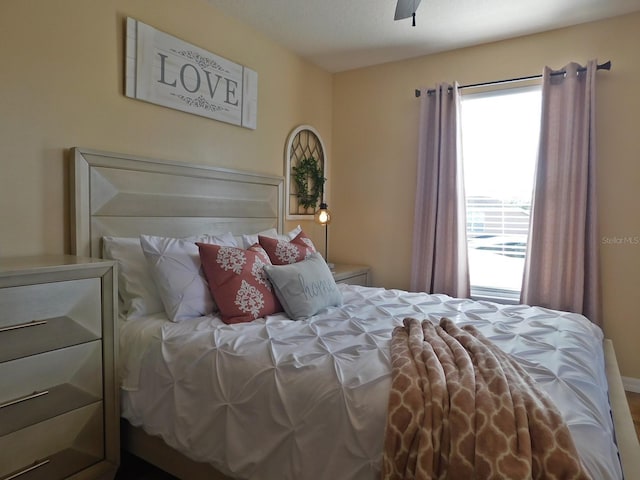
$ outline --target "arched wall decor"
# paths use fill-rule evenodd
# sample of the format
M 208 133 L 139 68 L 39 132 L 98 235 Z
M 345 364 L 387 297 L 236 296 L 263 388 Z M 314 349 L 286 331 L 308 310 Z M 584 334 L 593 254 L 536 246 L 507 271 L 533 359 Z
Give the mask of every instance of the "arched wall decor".
M 317 130 L 309 125 L 302 125 L 295 128 L 289 135 L 285 151 L 285 161 L 287 220 L 313 220 L 314 213 L 321 202 L 327 202 L 326 187 L 326 180 L 328 176 L 328 164 L 324 144 Z M 302 168 L 309 171 L 309 158 L 314 159 L 325 180 L 324 185 L 319 190 L 318 197 L 313 206 L 304 207 L 299 197 L 299 191 L 295 179 L 296 169 Z M 306 175 L 307 185 L 306 195 L 312 194 L 314 189 L 313 175 Z

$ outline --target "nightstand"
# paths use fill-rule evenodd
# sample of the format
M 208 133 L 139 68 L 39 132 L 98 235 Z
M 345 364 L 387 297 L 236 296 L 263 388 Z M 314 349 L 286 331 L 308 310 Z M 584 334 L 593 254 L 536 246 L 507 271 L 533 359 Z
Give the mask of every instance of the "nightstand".
M 116 316 L 116 280 L 114 262 L 67 256 L 0 258 L 0 479 L 113 479 L 119 463 L 119 399 L 116 375 L 117 339 Z
M 370 279 L 369 278 L 370 267 L 363 265 L 335 264 L 334 268 L 331 270 L 336 283 L 342 283 L 366 286 L 369 286 Z

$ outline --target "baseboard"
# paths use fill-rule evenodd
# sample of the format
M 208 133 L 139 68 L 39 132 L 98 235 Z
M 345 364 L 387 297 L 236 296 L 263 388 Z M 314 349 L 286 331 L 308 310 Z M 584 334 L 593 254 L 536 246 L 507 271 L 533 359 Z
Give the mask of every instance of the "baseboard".
M 636 393 L 640 393 L 640 379 L 631 377 L 624 377 L 623 375 L 622 380 L 625 391 L 633 392 Z

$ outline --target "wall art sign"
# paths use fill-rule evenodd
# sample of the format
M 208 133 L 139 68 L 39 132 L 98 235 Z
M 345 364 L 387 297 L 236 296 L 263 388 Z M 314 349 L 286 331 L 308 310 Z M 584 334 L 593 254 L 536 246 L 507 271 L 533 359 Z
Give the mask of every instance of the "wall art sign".
M 125 89 L 126 96 L 255 130 L 257 122 L 257 72 L 190 44 L 132 18 L 127 18 L 126 48 Z

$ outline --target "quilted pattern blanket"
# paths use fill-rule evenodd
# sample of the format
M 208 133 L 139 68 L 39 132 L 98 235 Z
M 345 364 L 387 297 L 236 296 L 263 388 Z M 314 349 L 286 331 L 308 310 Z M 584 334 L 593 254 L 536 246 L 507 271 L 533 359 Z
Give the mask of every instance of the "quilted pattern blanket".
M 451 320 L 443 318 L 439 325 L 406 317 L 403 327 L 394 328 L 391 347 L 392 379 L 384 448 L 383 479 L 531 479 L 590 479 L 583 469 L 567 426 L 549 397 L 536 386 L 534 380 L 508 355 L 495 346 L 472 325 L 459 327 Z
M 328 307 L 305 321 L 293 321 L 281 313 L 243 324 L 226 325 L 219 317 L 209 316 L 176 323 L 156 316 L 123 322 L 121 329 L 122 416 L 194 460 L 213 464 L 217 470 L 232 478 L 255 480 L 372 480 L 381 478 L 385 429 L 392 376 L 391 346 L 393 330 L 409 317 L 438 324 L 444 316 L 459 326 L 472 325 L 494 344 L 517 361 L 554 402 L 570 430 L 583 465 L 594 480 L 622 480 L 609 407 L 600 329 L 581 315 L 522 305 L 505 305 L 420 293 L 338 284 L 345 302 L 341 307 Z

